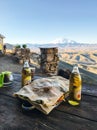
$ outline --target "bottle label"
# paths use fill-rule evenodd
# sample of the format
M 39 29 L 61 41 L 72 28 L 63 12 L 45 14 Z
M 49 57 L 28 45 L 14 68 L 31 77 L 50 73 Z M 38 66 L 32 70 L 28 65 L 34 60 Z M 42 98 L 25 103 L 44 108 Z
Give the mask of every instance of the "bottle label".
M 77 88 L 75 88 L 74 91 L 74 99 L 77 100 L 81 100 L 81 87 Z
M 70 99 L 78 101 L 82 100 L 81 99 L 81 78 L 80 74 L 78 74 L 72 73 L 70 79 L 70 83 L 69 92 L 70 94 L 69 95 Z
M 24 86 L 30 84 L 31 82 L 31 76 L 28 76 L 24 78 L 24 83 L 23 81 Z
M 28 69 L 23 69 L 22 74 L 22 86 L 23 86 L 27 85 L 31 83 L 31 71 L 28 67 Z

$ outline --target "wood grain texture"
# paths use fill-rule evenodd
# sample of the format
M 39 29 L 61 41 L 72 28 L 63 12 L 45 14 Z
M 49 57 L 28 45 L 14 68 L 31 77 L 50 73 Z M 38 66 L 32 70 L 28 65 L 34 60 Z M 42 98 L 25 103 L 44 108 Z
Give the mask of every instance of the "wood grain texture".
M 74 107 L 75 106 L 70 106 L 68 103 L 64 102 L 62 103 L 52 111 L 49 115 L 45 115 L 39 111 L 35 109 L 31 111 L 26 111 L 22 110 L 21 106 L 21 102 L 17 99 L 13 97 L 13 92 L 17 91 L 20 89 L 21 85 L 21 75 L 19 74 L 14 74 L 14 80 L 13 84 L 9 87 L 0 88 L 0 130 L 4 130 L 8 129 L 12 130 L 16 129 L 30 130 L 97 130 L 97 97 L 95 90 L 97 89 L 96 86 L 91 86 L 83 85 L 82 96 L 82 98 L 80 106 Z M 92 89 L 94 90 L 92 91 L 87 91 Z

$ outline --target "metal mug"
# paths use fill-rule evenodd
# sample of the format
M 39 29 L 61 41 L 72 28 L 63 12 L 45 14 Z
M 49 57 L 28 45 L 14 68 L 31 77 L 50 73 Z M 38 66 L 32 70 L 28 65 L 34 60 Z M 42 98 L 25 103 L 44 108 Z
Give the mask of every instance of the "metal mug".
M 0 87 L 4 87 L 2 86 L 4 85 L 8 84 L 7 85 L 11 83 L 12 83 L 13 79 L 13 77 L 12 72 L 8 71 L 4 71 L 6 72 L 2 72 L 0 75 Z
M 0 74 L 0 87 L 2 87 L 3 86 L 4 76 L 3 74 Z

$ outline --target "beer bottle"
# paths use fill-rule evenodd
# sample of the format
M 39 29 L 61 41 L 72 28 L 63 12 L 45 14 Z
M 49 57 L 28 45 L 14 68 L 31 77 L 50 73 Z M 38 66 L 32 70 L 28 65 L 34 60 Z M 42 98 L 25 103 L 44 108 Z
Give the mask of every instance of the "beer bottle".
M 80 82 L 82 82 L 80 73 L 79 72 L 78 66 L 76 65 L 74 65 L 70 78 L 69 83 L 69 98 L 68 103 L 72 105 L 79 105 L 80 103 L 81 97 L 81 93 L 82 83 Z
M 23 66 L 22 73 L 22 87 L 31 83 L 31 69 L 30 69 L 28 61 L 25 61 Z

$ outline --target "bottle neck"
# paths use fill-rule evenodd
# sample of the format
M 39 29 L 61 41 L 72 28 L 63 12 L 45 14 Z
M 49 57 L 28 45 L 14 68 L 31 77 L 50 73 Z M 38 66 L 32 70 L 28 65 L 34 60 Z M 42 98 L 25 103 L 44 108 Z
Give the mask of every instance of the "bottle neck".
M 76 73 L 79 74 L 79 71 L 78 66 L 74 66 L 72 72 L 72 73 Z
M 23 68 L 29 68 L 29 65 L 28 61 L 25 61 Z

